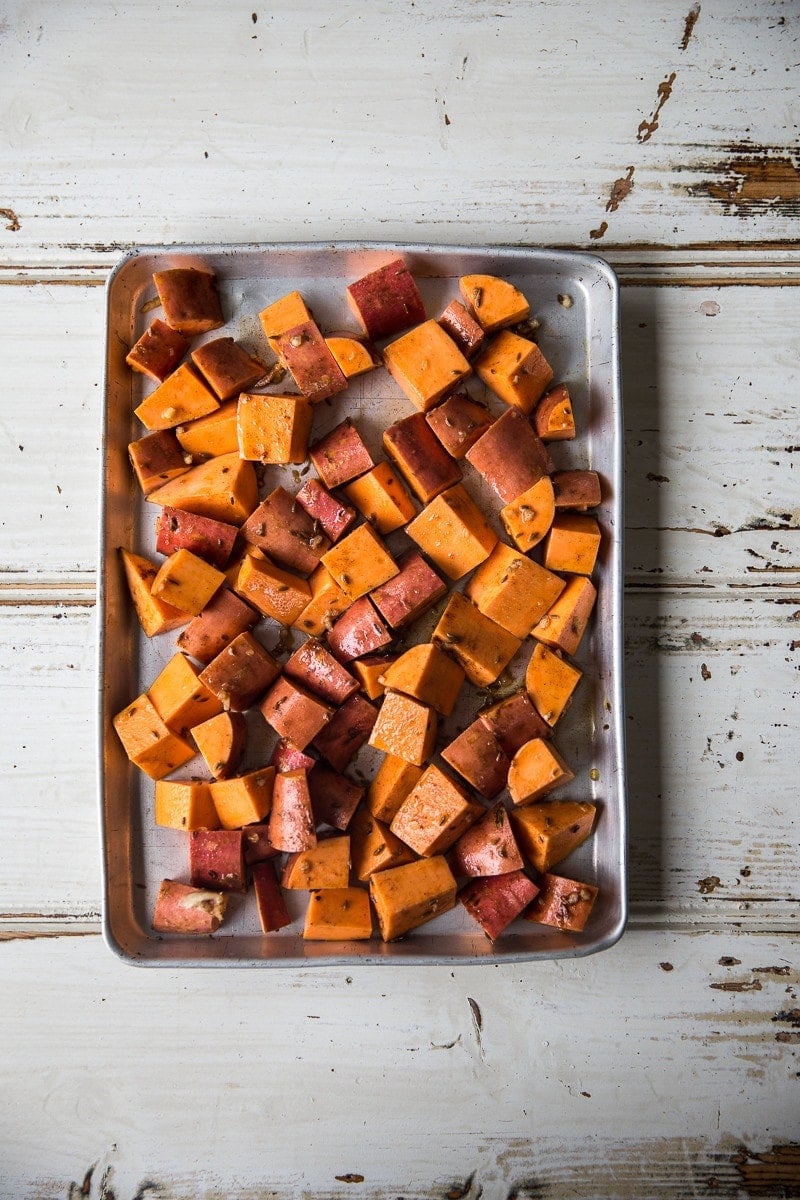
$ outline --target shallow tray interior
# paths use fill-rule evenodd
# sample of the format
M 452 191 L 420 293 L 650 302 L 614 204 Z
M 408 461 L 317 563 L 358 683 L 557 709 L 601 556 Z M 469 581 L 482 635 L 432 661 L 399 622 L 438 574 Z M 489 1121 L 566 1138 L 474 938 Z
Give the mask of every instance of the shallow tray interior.
M 298 965 L 303 963 L 508 961 L 587 954 L 612 945 L 625 923 L 625 805 L 622 682 L 622 428 L 618 373 L 616 281 L 605 263 L 591 256 L 541 250 L 349 245 L 309 245 L 149 248 L 128 255 L 113 272 L 108 289 L 106 396 L 101 528 L 100 713 L 100 785 L 105 884 L 104 927 L 108 944 L 128 961 L 154 965 Z M 127 462 L 127 444 L 143 432 L 132 411 L 154 385 L 126 368 L 125 353 L 151 319 L 152 271 L 178 265 L 204 265 L 217 271 L 227 325 L 209 336 L 231 335 L 257 354 L 270 357 L 258 319 L 259 310 L 291 289 L 299 288 L 325 332 L 354 327 L 345 299 L 345 285 L 401 253 L 418 282 L 431 317 L 458 293 L 458 276 L 483 271 L 510 279 L 525 293 L 541 326 L 537 338 L 559 381 L 569 384 L 579 431 L 576 441 L 550 447 L 558 467 L 592 467 L 604 480 L 604 500 L 597 514 L 605 537 L 594 577 L 599 594 L 596 612 L 576 660 L 587 675 L 553 739 L 575 773 L 575 781 L 556 795 L 595 802 L 600 810 L 596 831 L 588 842 L 556 868 L 558 873 L 597 884 L 601 892 L 585 931 L 577 936 L 519 920 L 492 945 L 460 906 L 396 943 L 305 943 L 300 935 L 307 893 L 288 893 L 293 925 L 270 937 L 261 934 L 252 895 L 233 898 L 224 927 L 210 939 L 153 935 L 150 920 L 159 883 L 165 877 L 189 879 L 185 835 L 153 825 L 153 783 L 129 764 L 111 726 L 112 716 L 149 685 L 174 651 L 176 633 L 146 640 L 131 610 L 116 550 L 122 546 L 154 557 L 154 506 L 142 500 Z M 383 428 L 414 410 L 384 369 L 354 381 L 343 395 L 315 409 L 313 439 L 350 415 L 377 458 Z M 467 687 L 464 701 L 440 729 L 441 746 L 493 698 Z M 268 762 L 275 739 L 258 712 L 251 714 L 247 767 Z M 464 483 L 498 527 L 499 501 L 464 462 Z M 266 468 L 268 491 L 279 483 L 296 491 L 304 468 Z M 370 777 L 378 758 L 366 747 L 348 772 Z M 499 412 L 502 408 L 473 376 L 466 389 Z M 512 678 L 520 679 L 531 650 L 529 640 L 509 667 Z M 271 649 L 281 627 L 265 619 L 257 633 Z M 422 640 L 442 607 L 414 626 L 412 641 Z M 393 553 L 410 543 L 402 531 L 386 539 Z M 197 759 L 178 775 L 199 774 Z

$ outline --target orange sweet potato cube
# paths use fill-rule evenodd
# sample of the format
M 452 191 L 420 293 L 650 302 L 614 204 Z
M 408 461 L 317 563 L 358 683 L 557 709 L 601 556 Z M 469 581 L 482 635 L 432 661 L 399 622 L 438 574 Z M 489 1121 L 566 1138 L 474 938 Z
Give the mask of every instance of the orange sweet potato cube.
M 422 643 L 412 647 L 395 660 L 387 669 L 381 680 L 385 688 L 410 696 L 431 707 L 442 716 L 448 716 L 453 712 L 465 675 L 464 669 L 435 643 Z
M 395 660 L 394 656 L 380 655 L 370 655 L 352 662 L 352 670 L 359 680 L 361 688 L 370 700 L 375 700 L 383 696 L 386 690 L 381 678 Z
M 556 600 L 566 586 L 563 580 L 531 559 L 499 541 L 490 557 L 480 565 L 468 583 L 465 592 L 482 613 L 519 638 L 524 638 L 530 634 L 532 628 Z
M 174 268 L 154 273 L 153 280 L 168 324 L 189 338 L 217 328 L 224 324 L 215 273 L 196 268 Z
M 356 887 L 329 889 L 311 892 L 303 930 L 303 939 L 308 940 L 343 941 L 368 940 L 372 935 L 372 914 L 369 895 L 364 889 Z
M 239 454 L 242 458 L 272 464 L 302 463 L 308 455 L 308 442 L 312 420 L 311 404 L 304 397 L 290 394 L 273 394 L 265 395 L 244 393 L 239 397 L 237 414 Z
M 175 607 L 194 616 L 199 614 L 225 580 L 226 575 L 187 549 L 179 549 L 163 563 L 152 584 L 152 594 Z
M 188 363 L 181 366 L 164 380 L 135 410 L 136 415 L 148 430 L 168 429 L 208 414 L 219 407 L 219 401 Z
M 169 781 L 161 779 L 156 781 L 154 803 L 155 823 L 160 826 L 181 829 L 188 832 L 201 829 L 214 830 L 219 829 L 219 819 L 210 793 L 208 784 L 202 781 Z
M 463 486 L 459 484 L 436 496 L 407 527 L 408 534 L 441 571 L 454 580 L 459 579 L 488 558 L 498 539 L 496 534 L 477 505 Z
M 475 370 L 482 382 L 496 395 L 506 403 L 529 414 L 553 379 L 553 371 L 536 343 L 508 330 L 503 330 L 479 355 L 475 361 Z
M 556 601 L 532 630 L 533 637 L 553 648 L 558 648 L 570 656 L 576 653 L 586 629 L 596 600 L 597 592 L 590 580 L 582 576 L 570 576 L 564 590 Z
M 237 417 L 238 399 L 233 399 L 220 404 L 219 408 L 205 416 L 175 428 L 175 435 L 184 452 L 192 456 L 197 462 L 222 455 L 238 454 L 238 430 Z
M 476 606 L 459 593 L 454 592 L 450 597 L 447 605 L 432 635 L 433 641 L 438 643 L 461 664 L 469 681 L 479 687 L 484 687 L 497 680 L 521 645 L 521 640 L 482 614 Z
M 540 872 L 547 872 L 583 843 L 591 834 L 596 812 L 596 807 L 592 803 L 567 800 L 556 800 L 527 805 L 511 813 L 511 821 L 519 844 L 534 868 Z
M 444 853 L 484 812 L 483 807 L 471 799 L 465 790 L 435 764 L 430 764 L 424 771 L 418 782 L 406 798 L 390 824 L 390 830 L 420 856 L 429 857 Z
M 113 718 L 113 725 L 129 759 L 152 779 L 161 779 L 190 760 L 195 754 L 194 747 L 169 729 L 158 714 L 150 699 L 143 693 Z
M 342 336 L 336 336 L 326 337 L 326 343 L 340 369 L 347 379 L 355 378 L 373 369 L 378 365 L 378 361 L 371 350 L 370 346 L 354 337 Z
M 537 800 L 574 778 L 574 774 L 551 742 L 541 738 L 533 738 L 520 748 L 512 760 L 508 776 L 508 789 L 514 805 L 524 805 Z
M 145 558 L 120 548 L 120 553 L 130 594 L 138 619 L 145 634 L 149 637 L 176 629 L 189 621 L 189 614 L 152 595 L 152 584 L 158 573 L 158 567 Z
M 293 291 L 275 301 L 263 309 L 259 314 L 261 324 L 271 349 L 281 359 L 279 341 L 280 335 L 295 327 L 313 319 L 310 311 L 298 291 Z
M 267 766 L 246 774 L 228 779 L 218 779 L 208 785 L 222 829 L 238 829 L 264 820 L 271 810 L 275 773 L 275 767 Z
M 424 413 L 470 374 L 470 365 L 453 340 L 435 320 L 427 320 L 385 347 L 383 354 L 385 366 L 408 398 Z
M 565 385 L 560 384 L 546 393 L 537 404 L 533 418 L 534 427 L 538 436 L 544 441 L 569 440 L 576 436 L 575 420 L 569 391 Z
M 246 748 L 247 732 L 246 720 L 243 713 L 224 711 L 192 728 L 192 737 L 205 762 L 215 779 L 226 779 L 236 771 Z
M 166 725 L 184 737 L 190 729 L 222 711 L 222 705 L 218 699 L 198 678 L 199 670 L 183 653 L 177 653 L 168 662 L 153 682 L 146 693 Z
M 578 575 L 590 575 L 594 568 L 599 550 L 601 539 L 600 527 L 594 517 L 578 513 L 559 513 L 555 517 L 543 544 L 543 562 L 548 569 Z
M 318 842 L 316 846 L 290 854 L 284 866 L 281 882 L 283 887 L 292 890 L 318 890 L 332 888 L 345 888 L 349 885 L 350 865 L 350 835 L 340 835 L 326 838 Z
M 348 828 L 350 834 L 352 867 L 355 877 L 362 881 L 366 881 L 376 872 L 414 861 L 415 857 L 414 852 L 392 833 L 387 825 L 377 819 L 366 809 L 361 807 L 354 815 Z
M 334 580 L 324 565 L 321 563 L 312 573 L 307 582 L 310 593 L 307 603 L 291 624 L 295 628 L 314 636 L 321 636 L 349 606 L 349 599 L 338 583 Z
M 379 534 L 386 535 L 401 527 L 416 515 L 416 507 L 394 467 L 384 460 L 343 489 L 348 499 L 356 507 Z
M 555 513 L 555 506 L 553 486 L 549 476 L 544 476 L 500 510 L 500 518 L 507 532 L 518 549 L 524 553 L 530 550 L 545 537 L 553 521 Z
M 367 791 L 366 803 L 371 814 L 382 822 L 390 823 L 411 790 L 415 787 L 421 776 L 423 768 L 391 753 L 387 753 L 381 763 Z
M 457 882 L 443 856 L 434 856 L 373 874 L 370 878 L 369 887 L 383 941 L 394 940 L 453 908 L 456 901 Z
M 546 873 L 540 877 L 538 881 L 540 892 L 524 915 L 525 919 L 571 932 L 580 932 L 584 929 L 598 894 L 598 887 Z
M 421 767 L 433 753 L 437 728 L 437 715 L 431 707 L 398 692 L 387 692 L 369 739 L 369 745 Z
M 305 579 L 277 566 L 265 558 L 261 559 L 248 554 L 243 558 L 237 577 L 235 589 L 238 594 L 265 615 L 285 625 L 294 625 L 311 600 L 311 588 Z
M 530 306 L 522 293 L 508 281 L 498 277 L 486 274 L 471 274 L 459 278 L 459 290 L 471 313 L 485 331 L 490 332 L 519 323 L 530 315 Z
M 238 453 L 218 456 L 199 464 L 180 477 L 171 481 L 150 494 L 146 499 L 151 503 L 177 508 L 231 524 L 241 525 L 251 514 L 258 504 L 258 485 L 253 464 L 240 459 Z
M 558 653 L 542 643 L 535 643 L 526 671 L 525 686 L 532 703 L 550 727 L 554 726 L 570 703 L 574 691 L 582 676 L 582 672 Z
M 369 524 L 364 524 L 349 533 L 322 556 L 322 563 L 351 602 L 356 600 L 389 579 L 398 574 L 398 567 L 380 537 Z

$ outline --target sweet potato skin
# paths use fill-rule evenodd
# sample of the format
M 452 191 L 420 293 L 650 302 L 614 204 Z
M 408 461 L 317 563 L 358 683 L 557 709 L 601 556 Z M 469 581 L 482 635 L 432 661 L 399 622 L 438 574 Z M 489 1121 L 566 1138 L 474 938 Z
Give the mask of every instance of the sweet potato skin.
M 224 918 L 228 897 L 223 893 L 193 887 L 166 878 L 160 886 L 151 927 L 157 932 L 196 934 L 208 934 L 216 932 Z
M 538 888 L 521 869 L 505 875 L 472 879 L 459 894 L 459 901 L 479 924 L 488 938 L 493 941 L 514 921 L 537 896 Z
M 399 333 L 425 320 L 424 305 L 414 280 L 402 259 L 396 259 L 349 285 L 347 289 L 347 296 L 350 307 L 368 337 L 372 340 L 379 340 Z
M 310 796 L 307 781 L 307 773 L 303 770 L 290 772 L 278 773 L 275 778 L 272 807 L 269 820 L 269 838 L 273 846 L 280 851 L 300 851 L 312 848 L 317 844 L 317 839 Z

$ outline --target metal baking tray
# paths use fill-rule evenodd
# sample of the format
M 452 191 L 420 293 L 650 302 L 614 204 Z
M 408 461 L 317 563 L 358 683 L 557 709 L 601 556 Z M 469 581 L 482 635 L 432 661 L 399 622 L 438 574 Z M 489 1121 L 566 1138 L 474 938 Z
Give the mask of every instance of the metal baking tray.
M 611 947 L 623 932 L 627 912 L 623 668 L 622 553 L 623 430 L 619 376 L 618 291 L 615 275 L 603 260 L 590 255 L 541 249 L 344 243 L 149 247 L 127 253 L 108 280 L 100 535 L 99 651 L 99 778 L 104 878 L 103 927 L 108 946 L 130 964 L 179 966 L 274 966 L 512 962 L 580 956 Z M 550 447 L 559 467 L 591 467 L 602 476 L 604 498 L 598 514 L 604 537 L 595 577 L 599 594 L 595 614 L 576 660 L 586 674 L 553 739 L 576 774 L 565 795 L 598 804 L 599 817 L 593 837 L 555 869 L 562 874 L 598 885 L 601 892 L 583 934 L 571 934 L 518 919 L 493 945 L 460 906 L 397 942 L 306 943 L 300 934 L 307 893 L 287 893 L 293 925 L 273 935 L 262 935 L 252 895 L 231 898 L 226 921 L 216 934 L 205 938 L 155 935 L 149 927 L 158 885 L 166 877 L 189 880 L 185 834 L 153 825 L 153 783 L 129 763 L 111 725 L 114 714 L 147 688 L 174 650 L 176 633 L 144 638 L 129 601 L 116 549 L 126 546 L 154 558 L 154 506 L 143 501 L 127 461 L 127 445 L 143 433 L 132 411 L 154 385 L 126 368 L 125 353 L 151 320 L 154 270 L 196 264 L 217 272 L 227 325 L 207 336 L 231 335 L 257 354 L 269 355 L 258 319 L 259 310 L 291 289 L 300 289 L 324 331 L 354 327 L 345 300 L 345 285 L 401 254 L 418 282 L 429 315 L 436 316 L 457 293 L 460 274 L 489 272 L 510 280 L 524 292 L 540 325 L 537 339 L 558 380 L 569 384 L 580 435 L 573 441 Z M 383 427 L 414 410 L 384 369 L 354 380 L 345 393 L 315 411 L 314 439 L 350 414 L 376 456 Z M 253 711 L 246 769 L 267 763 L 275 740 L 259 713 Z M 440 728 L 442 739 L 454 736 L 488 700 L 467 686 L 465 703 Z M 488 514 L 496 516 L 500 505 L 466 462 L 463 481 Z M 266 473 L 270 491 L 280 481 L 296 491 L 298 469 L 269 467 Z M 256 631 L 271 649 L 281 628 L 266 619 Z M 502 408 L 473 376 L 466 388 L 498 411 Z M 367 747 L 352 766 L 368 777 L 376 761 Z M 520 679 L 526 660 L 526 644 L 509 668 Z M 399 551 L 406 537 L 401 531 L 388 537 L 389 548 Z M 198 757 L 179 773 L 182 777 L 200 773 Z

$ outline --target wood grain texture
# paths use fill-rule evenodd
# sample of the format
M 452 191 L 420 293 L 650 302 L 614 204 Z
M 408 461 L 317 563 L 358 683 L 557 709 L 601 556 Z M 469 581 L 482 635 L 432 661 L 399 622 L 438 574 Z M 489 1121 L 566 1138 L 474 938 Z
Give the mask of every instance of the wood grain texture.
M 151 0 L 123 9 L 72 0 L 40 10 L 13 0 L 5 5 L 0 40 L 0 152 L 4 166 L 0 216 L 0 262 L 30 266 L 38 262 L 111 261 L 121 246 L 154 242 L 351 238 L 598 245 L 783 239 L 800 203 L 800 170 L 793 117 L 798 30 L 781 3 L 746 0 L 733 13 L 725 0 L 704 0 L 687 37 L 691 0 L 604 7 L 586 0 L 520 4 L 507 0 L 424 0 L 408 6 L 384 0 L 355 9 L 284 0 L 258 11 L 190 0 L 166 8 Z
M 724 1196 L 746 1196 L 743 1146 L 755 1154 L 798 1141 L 797 1044 L 779 1036 L 797 1029 L 798 948 L 765 936 L 630 933 L 610 952 L 582 961 L 488 968 L 287 972 L 136 971 L 115 961 L 97 937 L 13 942 L 0 945 L 1 1019 L 16 1052 L 0 1061 L 0 1121 L 5 1135 L 0 1197 L 76 1198 L 90 1168 L 94 1171 L 85 1195 L 95 1198 L 226 1196 L 231 1200 L 355 1195 L 429 1200 L 457 1194 L 473 1198 L 660 1197 L 705 1196 L 712 1175 Z M 47 1131 L 28 1117 L 39 1113 Z
M 787 605 L 782 592 L 747 600 L 734 595 L 711 602 L 705 595 L 643 592 L 629 596 L 626 615 L 626 687 L 630 828 L 630 881 L 634 920 L 791 929 L 800 909 L 797 869 L 798 824 L 793 790 L 785 787 L 787 755 L 800 735 L 797 700 L 800 659 L 800 595 Z M 100 896 L 93 730 L 95 706 L 93 609 L 83 606 L 0 606 L 0 698 L 23 718 L 0 724 L 0 761 L 10 764 L 7 777 L 16 797 L 13 819 L 6 817 L 14 851 L 0 880 L 0 913 L 12 919 L 30 913 L 82 919 L 97 918 Z M 58 829 L 58 854 L 50 845 L 54 829 Z

